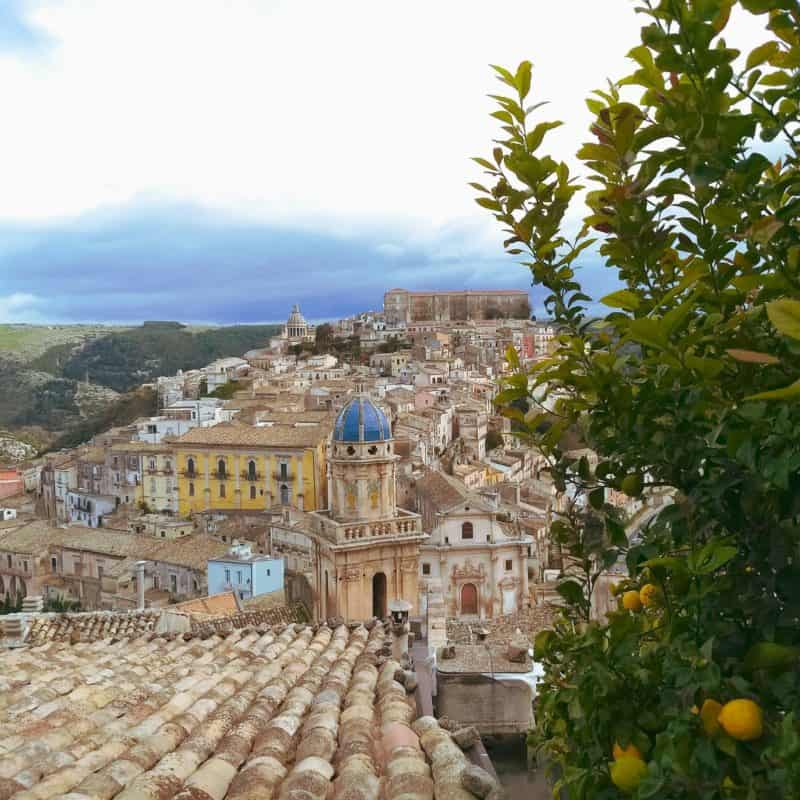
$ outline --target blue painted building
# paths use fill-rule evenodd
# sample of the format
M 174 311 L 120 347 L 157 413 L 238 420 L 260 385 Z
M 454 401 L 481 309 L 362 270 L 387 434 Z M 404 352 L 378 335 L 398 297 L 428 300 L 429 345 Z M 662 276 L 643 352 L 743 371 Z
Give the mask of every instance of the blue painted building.
M 283 590 L 284 586 L 284 559 L 263 555 L 253 554 L 249 543 L 234 543 L 226 556 L 208 561 L 208 591 L 209 595 L 235 590 L 240 599 L 245 600 L 261 595 Z

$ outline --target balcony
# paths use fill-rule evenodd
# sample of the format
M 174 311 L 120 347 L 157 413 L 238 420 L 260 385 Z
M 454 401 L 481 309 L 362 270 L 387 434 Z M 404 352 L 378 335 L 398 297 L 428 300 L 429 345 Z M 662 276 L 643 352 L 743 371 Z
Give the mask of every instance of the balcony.
M 261 473 L 259 472 L 241 471 L 241 479 L 248 481 L 260 481 L 263 477 Z
M 272 474 L 273 481 L 281 483 L 287 483 L 291 482 L 295 480 L 295 476 L 290 473 L 276 472 Z
M 354 541 L 378 537 L 416 534 L 420 532 L 417 519 L 399 519 L 395 520 L 382 521 L 344 526 L 344 541 Z
M 211 472 L 211 477 L 216 480 L 223 481 L 229 480 L 232 477 L 227 471 L 223 472 L 217 471 Z
M 184 477 L 193 480 L 197 479 L 199 477 L 199 473 L 196 471 L 183 470 L 179 473 Z

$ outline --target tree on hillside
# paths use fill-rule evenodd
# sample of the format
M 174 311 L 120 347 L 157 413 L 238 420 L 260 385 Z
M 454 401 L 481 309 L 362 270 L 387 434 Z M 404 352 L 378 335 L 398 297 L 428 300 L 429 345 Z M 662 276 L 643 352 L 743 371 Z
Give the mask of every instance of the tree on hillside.
M 566 604 L 552 629 L 536 636 L 535 655 L 544 665 L 534 738 L 570 798 L 800 798 L 800 272 L 798 105 L 800 98 L 800 5 L 794 0 L 642 0 L 641 42 L 629 52 L 635 71 L 586 101 L 594 117 L 590 139 L 579 151 L 588 190 L 584 196 L 566 164 L 540 152 L 545 135 L 561 123 L 536 120 L 537 105 L 530 106 L 531 66 L 495 70 L 506 91 L 496 99 L 502 132 L 489 159 L 476 159 L 490 176 L 489 186 L 475 183 L 479 201 L 505 227 L 507 252 L 523 258 L 560 330 L 553 355 L 526 372 L 509 350 L 514 369 L 497 400 L 521 433 L 548 458 L 555 486 L 576 499 L 552 526 L 551 535 L 566 553 L 565 564 L 581 564 L 585 571 L 565 570 L 558 589 Z M 631 541 L 606 499 L 608 488 L 636 497 L 657 487 L 675 490 L 675 498 Z M 586 249 L 595 248 L 625 286 L 602 299 L 610 311 L 599 323 L 590 319 L 576 269 Z M 618 588 L 618 609 L 601 621 L 589 619 L 593 575 L 625 559 L 629 575 Z M 765 24 L 764 42 L 746 55 L 726 45 L 725 29 L 732 11 L 757 15 Z M 598 465 L 570 458 L 558 443 L 571 428 L 600 456 Z M 574 235 L 565 229 L 566 210 L 579 199 L 586 204 L 583 228 Z M 551 425 L 542 429 L 544 399 L 556 395 Z M 588 537 L 581 524 L 590 508 L 601 527 Z
M 322 323 L 315 328 L 315 343 L 314 352 L 318 354 L 323 354 L 329 352 L 333 348 L 334 342 L 334 327 L 329 323 Z

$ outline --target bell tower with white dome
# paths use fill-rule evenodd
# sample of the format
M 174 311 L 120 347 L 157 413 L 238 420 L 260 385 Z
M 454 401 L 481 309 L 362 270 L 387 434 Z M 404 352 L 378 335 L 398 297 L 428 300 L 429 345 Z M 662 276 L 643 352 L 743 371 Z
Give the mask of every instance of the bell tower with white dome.
M 342 409 L 334 424 L 330 464 L 331 508 L 333 519 L 339 522 L 369 521 L 396 517 L 396 457 L 390 425 L 384 413 L 365 396 L 356 396 Z

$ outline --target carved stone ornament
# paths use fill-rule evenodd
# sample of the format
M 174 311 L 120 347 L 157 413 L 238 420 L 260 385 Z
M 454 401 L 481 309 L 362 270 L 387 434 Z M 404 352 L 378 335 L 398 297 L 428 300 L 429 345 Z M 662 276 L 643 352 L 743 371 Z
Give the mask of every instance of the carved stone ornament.
M 347 567 L 340 573 L 340 581 L 349 582 L 353 582 L 361 580 L 362 576 L 362 569 L 359 567 Z
M 401 561 L 400 566 L 400 572 L 408 574 L 417 574 L 419 570 L 419 566 L 416 559 L 409 559 Z
M 454 579 L 461 580 L 477 580 L 481 581 L 485 579 L 485 568 L 483 562 L 476 565 L 468 558 L 463 565 L 454 565 L 452 573 Z

